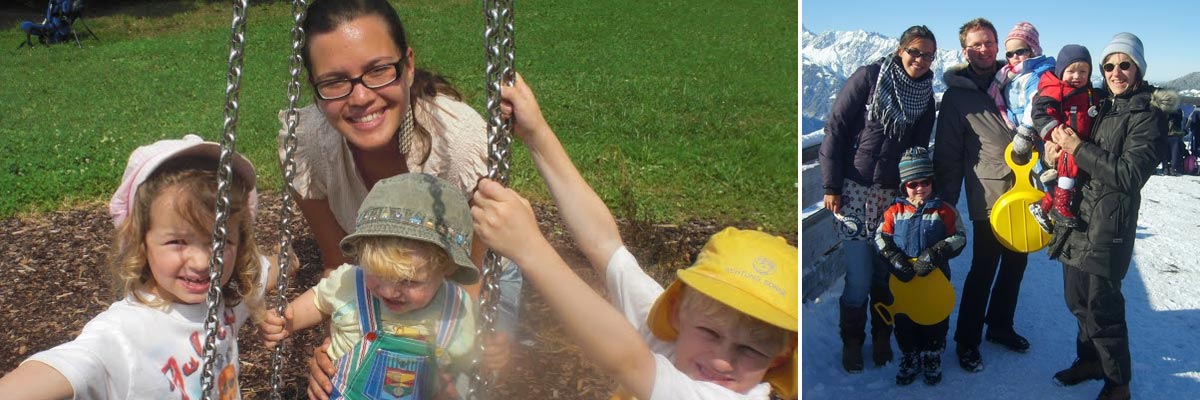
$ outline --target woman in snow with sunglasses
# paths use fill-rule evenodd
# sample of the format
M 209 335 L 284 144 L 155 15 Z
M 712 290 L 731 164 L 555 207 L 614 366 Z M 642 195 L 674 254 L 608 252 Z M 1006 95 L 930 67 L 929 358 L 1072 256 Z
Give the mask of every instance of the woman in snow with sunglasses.
M 932 90 L 933 76 L 931 69 L 938 48 L 933 34 L 926 26 L 912 26 L 902 33 L 896 52 L 860 68 L 847 80 L 837 97 L 825 126 L 825 136 L 819 155 L 825 193 L 823 206 L 835 214 L 847 270 L 841 304 L 840 326 L 843 343 L 843 368 L 852 374 L 863 371 L 862 347 L 865 339 L 868 297 L 880 299 L 888 296 L 886 262 L 880 257 L 872 244 L 874 234 L 884 210 L 899 193 L 900 174 L 897 166 L 904 151 L 910 147 L 928 145 L 935 119 L 935 103 Z M 877 313 L 872 319 L 873 361 L 878 368 L 892 360 L 891 329 Z
M 1092 125 L 1091 140 L 1083 142 L 1072 126 L 1060 125 L 1052 130 L 1053 141 L 1046 141 L 1047 154 L 1054 160 L 1062 150 L 1074 156 L 1080 173 L 1078 180 L 1080 198 L 1078 217 L 1082 223 L 1072 227 L 1063 224 L 1057 225 L 1048 250 L 1049 256 L 1062 262 L 1064 274 L 1064 293 L 1068 308 L 1077 319 L 1079 332 L 1076 337 L 1077 358 L 1071 366 L 1055 374 L 1054 379 L 1059 385 L 1070 386 L 1089 380 L 1105 380 L 1099 399 L 1130 399 L 1131 359 L 1128 328 L 1121 282 L 1131 266 L 1135 239 L 1138 235 L 1138 213 L 1141 201 L 1140 191 L 1156 170 L 1161 155 L 1167 150 L 1168 112 L 1178 108 L 1179 96 L 1172 91 L 1159 89 L 1144 81 L 1147 66 L 1142 42 L 1135 35 L 1124 32 L 1115 35 L 1103 51 L 1100 65 L 1106 89 L 1111 96 L 1100 103 L 1098 114 Z

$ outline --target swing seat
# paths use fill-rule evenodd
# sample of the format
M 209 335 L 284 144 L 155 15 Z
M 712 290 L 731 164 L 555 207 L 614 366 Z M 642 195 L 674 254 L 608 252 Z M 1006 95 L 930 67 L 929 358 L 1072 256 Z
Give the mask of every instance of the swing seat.
M 989 221 L 996 238 L 1003 246 L 1012 251 L 1024 253 L 1033 252 L 1045 247 L 1050 242 L 1050 235 L 1043 231 L 1029 210 L 1030 205 L 1040 202 L 1044 194 L 1030 184 L 1030 172 L 1039 159 L 1039 154 L 1036 150 L 1032 152 L 1031 160 L 1023 165 L 1017 165 L 1012 158 L 1012 143 L 1005 148 L 1005 161 L 1014 170 L 1015 182 L 1014 187 L 998 198 L 990 212 Z
M 956 293 L 953 287 L 946 276 L 940 268 L 935 268 L 931 273 L 923 277 L 915 276 L 908 282 L 904 282 L 890 273 L 889 286 L 893 296 L 893 303 L 889 305 L 879 302 L 874 304 L 874 308 L 888 325 L 894 325 L 894 316 L 898 314 L 904 314 L 915 323 L 922 325 L 933 325 L 949 318 L 954 306 Z

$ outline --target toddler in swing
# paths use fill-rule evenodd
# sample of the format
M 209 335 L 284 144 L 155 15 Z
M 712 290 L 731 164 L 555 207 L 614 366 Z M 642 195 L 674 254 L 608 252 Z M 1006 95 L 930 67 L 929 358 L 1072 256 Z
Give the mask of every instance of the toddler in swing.
M 518 74 L 514 86 L 502 88 L 502 113 L 513 115 L 514 131 L 526 145 L 576 243 L 599 276 L 604 278 L 612 304 L 608 303 L 569 268 L 543 236 L 528 202 L 511 190 L 489 180 L 482 180 L 474 196 L 472 212 L 478 236 L 496 252 L 514 260 L 585 354 L 624 387 L 623 398 L 656 399 L 768 399 L 772 393 L 784 399 L 796 398 L 798 295 L 798 250 L 783 238 L 759 232 L 728 228 L 712 236 L 690 268 L 678 270 L 676 280 L 665 289 L 647 274 L 624 245 L 611 212 L 580 175 L 542 115 L 529 87 Z
M 121 299 L 88 322 L 74 340 L 33 355 L 0 381 L 0 394 L 23 399 L 79 398 L 84 399 L 200 399 L 208 297 L 215 206 L 217 201 L 217 171 L 220 146 L 189 134 L 181 140 L 163 140 L 136 149 L 130 157 L 120 185 L 112 197 L 109 211 L 116 228 L 108 264 Z M 269 260 L 258 251 L 254 233 L 255 169 L 243 156 L 234 154 L 229 192 L 230 204 L 221 280 L 222 296 L 217 312 L 218 324 L 213 372 L 214 398 L 240 398 L 237 379 L 240 371 L 238 333 L 247 317 L 261 318 L 263 289 L 268 279 Z
M 358 211 L 355 231 L 339 242 L 343 252 L 356 263 L 341 265 L 311 289 L 289 303 L 283 319 L 271 311 L 260 326 L 270 348 L 292 332 L 309 328 L 331 318 L 331 341 L 327 354 L 338 363 L 330 398 L 383 398 L 406 399 L 457 398 L 460 394 L 463 373 L 468 372 L 474 347 L 476 307 L 460 284 L 477 282 L 480 273 L 468 257 L 473 228 L 466 197 L 457 186 L 428 174 L 408 173 L 380 180 L 370 191 Z
M 954 206 L 939 200 L 933 192 L 934 166 L 925 147 L 913 147 L 906 152 L 899 163 L 901 186 L 907 197 L 899 197 L 883 212 L 882 221 L 876 232 L 875 243 L 882 257 L 888 260 L 891 265 L 890 273 L 902 282 L 909 282 L 916 276 L 927 277 L 935 268 L 940 270 L 950 279 L 949 260 L 961 253 L 966 241 L 964 226 Z M 895 334 L 898 345 L 903 354 L 895 380 L 898 385 L 904 386 L 913 383 L 919 373 L 924 372 L 924 383 L 935 386 L 942 380 L 941 355 L 945 348 L 948 325 L 948 318 L 932 325 L 920 325 L 903 313 L 895 316 Z
M 1090 53 L 1084 46 L 1069 44 L 1060 49 L 1055 70 L 1044 73 L 1039 83 L 1038 93 L 1033 100 L 1032 120 L 1034 124 L 1033 129 L 1020 130 L 1014 141 L 1014 152 L 1027 155 L 1035 133 L 1043 140 L 1051 140 L 1053 130 L 1068 127 L 1083 140 L 1088 140 L 1093 119 L 1097 115 L 1102 93 L 1093 88 L 1090 81 L 1091 69 Z M 1040 202 L 1030 205 L 1030 211 L 1044 231 L 1051 232 L 1054 223 L 1070 226 L 1077 225 L 1077 219 L 1071 208 L 1075 179 L 1079 171 L 1074 156 L 1063 151 L 1058 160 L 1045 160 L 1052 168 L 1042 173 L 1041 180 L 1047 183 L 1047 191 Z M 1055 181 L 1058 190 L 1054 191 Z

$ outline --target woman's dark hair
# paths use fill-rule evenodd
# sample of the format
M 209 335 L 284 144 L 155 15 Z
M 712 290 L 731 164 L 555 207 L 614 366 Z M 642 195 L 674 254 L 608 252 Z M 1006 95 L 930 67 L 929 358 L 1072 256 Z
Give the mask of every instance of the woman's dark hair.
M 385 22 L 392 40 L 396 45 L 403 58 L 409 47 L 404 29 L 398 14 L 386 0 L 314 0 L 308 8 L 306 18 L 302 26 L 306 35 L 302 51 L 305 67 L 309 74 L 310 85 L 312 82 L 312 66 L 309 40 L 313 35 L 331 32 L 340 26 L 362 16 L 378 16 Z M 429 71 L 417 68 L 414 72 L 414 76 L 411 91 L 413 97 L 430 99 L 440 94 L 462 101 L 462 94 L 451 85 L 445 77 Z
M 923 39 L 932 42 L 935 48 L 937 47 L 937 43 L 933 33 L 924 25 L 915 25 L 917 26 L 912 26 L 905 30 L 901 36 L 899 42 L 899 49 L 903 50 L 914 41 L 918 39 Z

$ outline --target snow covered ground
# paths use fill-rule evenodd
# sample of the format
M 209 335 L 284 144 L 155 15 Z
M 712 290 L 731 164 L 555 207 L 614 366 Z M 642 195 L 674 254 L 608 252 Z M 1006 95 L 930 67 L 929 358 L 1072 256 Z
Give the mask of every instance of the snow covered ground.
M 1091 381 L 1072 387 L 1055 387 L 1051 378 L 1055 372 L 1070 365 L 1075 355 L 1076 322 L 1063 301 L 1062 264 L 1047 259 L 1044 250 L 1030 255 L 1019 298 L 1015 329 L 1031 341 L 1031 350 L 1023 355 L 986 341 L 979 347 L 987 369 L 978 373 L 967 373 L 959 367 L 952 347 L 958 304 L 951 319 L 947 350 L 943 356 L 944 380 L 937 386 L 926 386 L 920 379 L 905 388 L 893 383 L 899 358 L 883 368 L 874 368 L 870 360 L 868 340 L 865 372 L 850 376 L 841 369 L 841 343 L 838 333 L 838 300 L 843 286 L 840 281 L 816 301 L 802 305 L 802 387 L 804 399 L 1094 399 L 1099 392 L 1103 382 Z M 1177 177 L 1153 176 L 1144 189 L 1133 264 L 1123 283 L 1133 362 L 1132 394 L 1141 399 L 1200 399 L 1200 240 L 1200 177 Z M 971 258 L 971 225 L 966 223 L 969 243 L 963 253 L 951 262 L 952 280 L 959 297 Z M 960 213 L 966 210 L 965 200 L 958 205 Z

